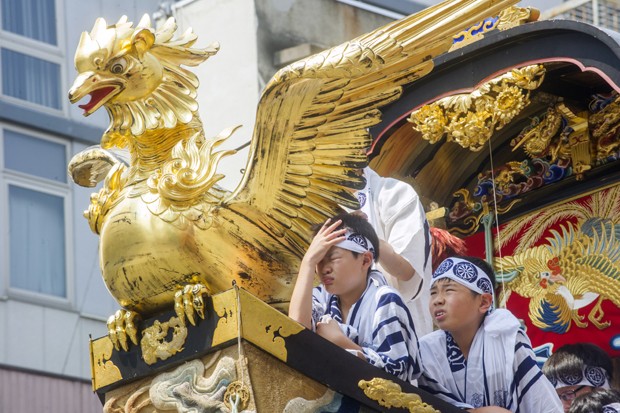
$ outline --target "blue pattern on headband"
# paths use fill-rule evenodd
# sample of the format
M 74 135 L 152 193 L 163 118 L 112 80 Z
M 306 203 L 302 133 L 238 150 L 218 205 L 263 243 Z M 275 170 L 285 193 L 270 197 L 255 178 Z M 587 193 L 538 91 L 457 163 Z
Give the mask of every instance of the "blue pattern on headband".
M 590 366 L 586 366 L 584 374 L 587 380 L 593 384 L 593 387 L 599 387 L 603 386 L 607 378 L 605 372 L 600 368 L 592 367 Z
M 444 260 L 436 270 L 434 274 L 433 273 L 433 278 L 435 278 L 443 274 L 449 270 L 453 265 L 454 264 L 452 260 L 448 258 Z
M 482 291 L 486 293 L 493 294 L 493 289 L 490 281 L 486 278 L 480 278 L 477 282 L 476 284 Z
M 478 276 L 478 272 L 473 264 L 466 262 L 460 262 L 454 266 L 454 274 L 458 277 L 470 283 L 472 283 L 476 280 Z
M 359 245 L 366 250 L 369 250 L 368 245 L 364 236 L 361 235 L 356 233 L 351 233 L 347 238 L 347 240 L 353 241 L 355 243 Z

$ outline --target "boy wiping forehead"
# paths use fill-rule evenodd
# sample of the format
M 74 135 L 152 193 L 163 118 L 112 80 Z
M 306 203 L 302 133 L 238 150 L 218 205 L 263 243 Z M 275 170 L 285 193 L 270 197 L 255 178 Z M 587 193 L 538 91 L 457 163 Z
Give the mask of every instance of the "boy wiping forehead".
M 349 214 L 342 214 L 328 221 L 318 230 L 302 261 L 289 308 L 289 316 L 328 340 L 374 365 L 404 380 L 412 380 L 418 377 L 420 372 L 417 338 L 410 314 L 398 292 L 387 285 L 382 274 L 372 268 L 373 261 L 380 255 L 378 238 L 371 225 L 363 218 Z M 321 285 L 313 288 L 314 273 L 321 279 Z
M 433 275 L 429 309 L 434 322 L 440 329 L 420 339 L 420 350 L 425 370 L 419 380 L 420 387 L 459 407 L 476 412 L 562 412 L 561 404 L 551 384 L 542 374 L 537 364 L 528 338 L 520 328 L 520 322 L 506 309 L 494 309 L 494 274 L 489 265 L 482 260 L 471 257 L 455 257 L 444 260 Z

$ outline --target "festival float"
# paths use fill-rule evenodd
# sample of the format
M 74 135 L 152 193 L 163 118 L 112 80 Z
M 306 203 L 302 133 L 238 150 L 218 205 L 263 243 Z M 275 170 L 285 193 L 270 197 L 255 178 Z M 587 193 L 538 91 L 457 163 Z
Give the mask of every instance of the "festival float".
M 213 137 L 205 136 L 197 111 L 198 78 L 186 68 L 217 58 L 218 43 L 200 49 L 191 30 L 179 34 L 173 18 L 156 30 L 146 15 L 136 26 L 124 18 L 112 25 L 99 18 L 91 31 L 83 33 L 74 59 L 78 74 L 68 95 L 73 104 L 90 95 L 88 102 L 80 106 L 87 116 L 104 106 L 111 119 L 99 145 L 75 155 L 68 169 L 76 184 L 92 187 L 103 182 L 84 215 L 93 231 L 100 236 L 100 262 L 103 279 L 120 308 L 108 321 L 108 336 L 90 340 L 93 388 L 100 397 L 105 412 L 197 411 L 246 412 L 395 411 L 456 413 L 454 407 L 349 354 L 285 316 L 300 260 L 310 240 L 310 227 L 346 207 L 357 208 L 354 192 L 365 184 L 358 172 L 369 163 L 378 173 L 411 182 L 427 204 L 430 223 L 468 242 L 469 253 L 492 260 L 499 275 L 500 303 L 521 318 L 540 354 L 577 338 L 582 328 L 597 334 L 597 343 L 616 356 L 618 338 L 608 326 L 618 313 L 619 245 L 618 129 L 619 47 L 613 35 L 584 24 L 566 21 L 536 21 L 537 10 L 514 7 L 515 0 L 449 0 L 281 69 L 268 83 L 260 99 L 247 167 L 239 186 L 231 192 L 219 188 L 217 167 L 230 153 L 217 147 L 236 131 L 232 127 Z M 128 150 L 129 161 L 119 157 L 114 148 Z

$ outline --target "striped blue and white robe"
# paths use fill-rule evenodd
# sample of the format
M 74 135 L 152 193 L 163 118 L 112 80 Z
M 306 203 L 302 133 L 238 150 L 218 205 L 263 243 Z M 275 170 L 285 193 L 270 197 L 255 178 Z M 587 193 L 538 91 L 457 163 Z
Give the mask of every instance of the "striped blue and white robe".
M 500 406 L 513 412 L 526 413 L 563 413 L 562 405 L 553 386 L 542 373 L 537 364 L 529 339 L 521 329 L 519 322 L 508 310 L 496 309 L 487 316 L 473 339 L 468 358 L 466 360 L 450 334 L 442 330 L 438 330 L 420 339 L 420 352 L 424 370 L 418 382 L 420 388 L 438 396 L 455 406 L 468 409 L 486 406 Z
M 382 274 L 373 270 L 368 278 L 366 289 L 360 298 L 349 311 L 347 319 L 343 322 L 338 297 L 327 292 L 322 285 L 314 288 L 313 293 L 312 323 L 313 327 L 328 316 L 338 322 L 341 329 L 346 336 L 363 349 L 363 353 L 367 361 L 374 366 L 381 368 L 403 380 L 408 381 L 416 379 L 421 373 L 419 358 L 418 342 L 411 316 L 402 298 L 396 290 L 387 285 Z

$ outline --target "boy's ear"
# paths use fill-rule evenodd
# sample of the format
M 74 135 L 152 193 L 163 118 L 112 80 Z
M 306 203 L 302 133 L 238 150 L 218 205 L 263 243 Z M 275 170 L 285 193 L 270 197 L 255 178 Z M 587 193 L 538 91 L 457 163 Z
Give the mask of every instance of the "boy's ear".
M 493 297 L 491 294 L 487 293 L 483 293 L 479 296 L 481 297 L 480 308 L 479 306 L 480 311 L 482 314 L 486 313 L 493 304 Z
M 368 251 L 362 254 L 363 261 L 363 265 L 366 266 L 367 264 L 369 268 L 372 265 L 373 261 L 373 256 L 372 252 Z

